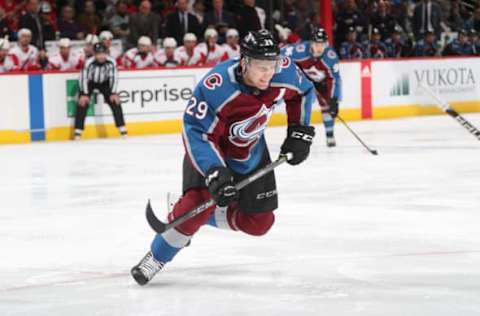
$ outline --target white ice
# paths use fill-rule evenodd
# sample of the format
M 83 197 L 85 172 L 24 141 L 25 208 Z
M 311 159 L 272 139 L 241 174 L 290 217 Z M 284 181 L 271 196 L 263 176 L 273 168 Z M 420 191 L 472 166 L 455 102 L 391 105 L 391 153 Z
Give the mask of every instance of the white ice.
M 338 148 L 326 149 L 321 125 L 309 161 L 296 167 L 281 165 L 276 172 L 280 202 L 275 225 L 267 235 L 261 238 L 205 227 L 195 236 L 190 247 L 185 249 L 146 287 L 136 286 L 128 271 L 148 251 L 153 235 L 144 218 L 144 207 L 149 197 L 160 215 L 166 212 L 166 193 L 180 191 L 183 148 L 179 135 L 169 135 L 121 139 L 6 146 L 0 148 L 0 315 L 338 315 L 450 315 L 480 315 L 480 143 L 450 117 L 443 116 L 350 123 L 371 147 L 378 148 L 379 156 L 373 156 L 364 150 L 342 125 L 336 125 Z M 276 155 L 285 133 L 285 127 L 269 128 L 267 134 L 272 154 Z M 465 115 L 475 126 L 480 126 L 480 115 Z

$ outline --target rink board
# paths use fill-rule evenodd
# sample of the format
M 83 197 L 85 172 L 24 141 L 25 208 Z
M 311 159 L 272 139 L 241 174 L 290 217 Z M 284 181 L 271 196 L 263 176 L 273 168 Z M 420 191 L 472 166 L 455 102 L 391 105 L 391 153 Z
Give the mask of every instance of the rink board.
M 419 81 L 425 84 L 442 98 L 448 101 L 460 112 L 480 112 L 480 58 L 450 58 L 446 59 L 373 60 L 342 62 L 340 69 L 343 82 L 343 88 L 340 115 L 347 120 L 377 119 L 436 114 L 441 113 L 432 100 L 417 89 Z M 74 72 L 62 73 L 43 72 L 27 74 L 9 74 L 0 76 L 0 91 L 5 98 L 0 117 L 0 143 L 23 143 L 33 141 L 70 140 L 73 132 L 73 119 L 78 92 L 78 73 Z M 185 105 L 192 93 L 195 86 L 209 70 L 208 68 L 182 68 L 178 69 L 168 69 L 120 71 L 119 92 L 130 136 L 163 133 L 177 133 L 181 131 L 181 119 Z M 113 119 L 109 108 L 103 101 L 102 96 L 93 98 L 86 122 L 83 138 L 119 137 L 118 132 L 113 123 Z M 272 117 L 271 125 L 282 125 L 286 123 L 285 109 L 281 106 Z M 313 109 L 312 122 L 317 123 L 321 122 L 320 109 Z

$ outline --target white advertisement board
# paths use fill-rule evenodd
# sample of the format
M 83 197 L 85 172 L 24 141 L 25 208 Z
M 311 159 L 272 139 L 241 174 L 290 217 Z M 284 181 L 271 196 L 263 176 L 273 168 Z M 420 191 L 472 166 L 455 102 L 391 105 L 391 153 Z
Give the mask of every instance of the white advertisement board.
M 340 72 L 342 80 L 342 94 L 343 98 L 340 104 L 340 108 L 348 108 L 361 109 L 361 62 L 347 62 L 345 63 L 340 63 Z
M 179 119 L 185 107 L 193 92 L 193 88 L 200 79 L 209 71 L 206 67 L 193 69 L 129 71 L 120 71 L 120 76 L 118 92 L 127 122 L 159 121 L 169 119 Z M 44 74 L 45 124 L 47 128 L 54 127 L 70 126 L 72 122 L 73 112 L 78 95 L 78 74 L 74 73 L 62 74 L 52 74 Z M 96 104 L 89 113 L 89 117 L 94 117 L 95 123 L 114 123 L 109 107 L 103 101 L 103 96 L 97 96 Z M 87 117 L 87 125 L 92 118 Z
M 373 107 L 380 107 L 402 105 L 418 105 L 435 104 L 432 100 L 423 90 L 418 88 L 420 83 L 428 87 L 440 97 L 448 102 L 456 102 L 480 100 L 480 58 L 452 58 L 450 59 L 411 60 L 401 61 L 376 61 L 372 62 L 372 85 Z
M 0 77 L 0 94 L 2 97 L 0 108 L 0 131 L 4 130 L 23 131 L 28 131 L 30 127 L 29 93 L 28 86 L 28 75 L 18 75 L 0 76 Z

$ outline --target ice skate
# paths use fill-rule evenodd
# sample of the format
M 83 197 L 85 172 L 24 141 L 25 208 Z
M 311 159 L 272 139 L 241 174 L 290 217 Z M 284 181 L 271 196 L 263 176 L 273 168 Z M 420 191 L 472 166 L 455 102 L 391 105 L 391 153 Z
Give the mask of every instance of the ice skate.
M 327 147 L 335 147 L 336 145 L 336 141 L 334 137 L 332 136 L 327 136 L 326 141 Z
M 160 262 L 155 259 L 150 251 L 149 251 L 141 261 L 131 269 L 131 275 L 139 285 L 144 285 L 148 283 L 155 275 L 157 273 L 163 268 L 164 264 L 163 262 Z

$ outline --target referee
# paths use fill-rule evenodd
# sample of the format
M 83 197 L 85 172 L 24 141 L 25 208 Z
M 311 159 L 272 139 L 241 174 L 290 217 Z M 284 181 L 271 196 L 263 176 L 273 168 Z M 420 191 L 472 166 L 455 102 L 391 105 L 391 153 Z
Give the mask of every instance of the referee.
M 121 133 L 122 137 L 126 137 L 127 131 L 125 126 L 124 117 L 121 105 L 120 100 L 117 94 L 118 78 L 118 71 L 115 60 L 108 56 L 106 46 L 102 43 L 96 43 L 93 48 L 95 55 L 87 59 L 81 72 L 79 82 L 80 88 L 80 92 L 77 109 L 75 117 L 75 126 L 74 139 L 79 140 L 84 129 L 84 124 L 89 103 L 90 98 L 94 90 L 98 90 L 104 97 L 104 99 L 110 107 L 114 116 L 115 124 Z

